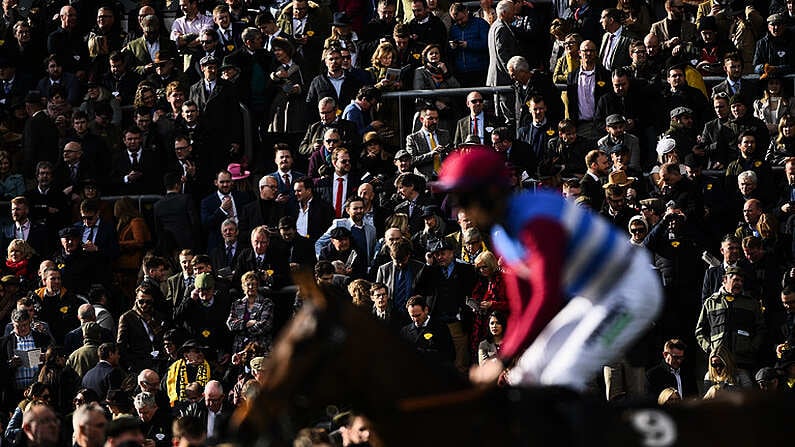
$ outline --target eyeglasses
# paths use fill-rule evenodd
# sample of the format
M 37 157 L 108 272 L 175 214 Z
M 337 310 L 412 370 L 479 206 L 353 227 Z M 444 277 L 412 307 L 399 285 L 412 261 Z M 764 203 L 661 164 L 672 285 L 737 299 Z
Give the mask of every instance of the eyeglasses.
M 328 143 L 338 143 L 341 141 L 338 139 L 326 139 L 325 142 Z
M 175 151 L 187 150 L 187 149 L 191 147 L 192 146 L 188 145 L 186 146 L 175 146 Z
M 476 103 L 474 104 L 483 103 L 484 100 L 482 99 L 473 99 L 469 101 L 472 103 Z

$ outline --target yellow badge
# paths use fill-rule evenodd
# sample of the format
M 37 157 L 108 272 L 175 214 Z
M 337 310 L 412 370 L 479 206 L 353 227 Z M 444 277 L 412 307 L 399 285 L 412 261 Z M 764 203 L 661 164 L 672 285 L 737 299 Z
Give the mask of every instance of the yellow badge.
M 338 109 L 336 109 L 335 114 L 336 116 L 340 116 L 342 114 L 342 110 Z
M 310 30 L 306 32 L 306 35 L 309 37 L 311 37 L 315 35 L 315 32 L 311 30 Z
M 556 132 L 552 129 L 550 129 L 546 131 L 546 134 L 549 136 L 553 136 L 555 133 Z
M 64 268 L 65 266 L 66 265 L 62 263 L 58 263 L 60 264 L 57 264 L 57 266 L 59 270 Z
M 754 162 L 754 166 L 757 167 L 761 166 L 762 162 L 758 160 Z
M 232 44 L 227 44 L 226 47 L 227 51 L 231 53 L 233 50 L 234 52 L 235 46 Z
M 734 296 L 730 295 L 726 295 L 725 298 L 727 302 L 731 302 L 735 300 Z
M 210 331 L 205 329 L 205 330 L 202 331 L 201 334 L 204 338 L 208 338 L 209 337 L 211 333 Z
M 597 84 L 600 88 L 605 86 L 605 81 L 597 81 Z
M 680 244 L 680 242 L 678 241 L 672 241 L 671 244 L 672 247 L 677 248 Z
M 415 54 L 412 54 L 412 56 L 414 59 L 419 60 L 421 56 L 421 55 L 417 53 L 413 53 Z
M 425 332 L 424 337 L 426 340 L 430 340 L 433 336 L 433 334 L 431 333 L 426 333 Z
M 64 306 L 59 309 L 61 313 L 65 314 L 67 313 L 69 309 L 68 306 Z
M 707 191 L 708 190 L 711 190 L 713 187 L 714 186 L 710 183 L 709 182 L 706 186 Z

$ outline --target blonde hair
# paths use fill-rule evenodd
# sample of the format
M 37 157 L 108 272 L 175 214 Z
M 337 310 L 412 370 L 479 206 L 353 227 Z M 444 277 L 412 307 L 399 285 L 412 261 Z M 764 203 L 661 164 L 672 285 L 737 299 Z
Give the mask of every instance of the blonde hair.
M 490 269 L 492 273 L 496 272 L 499 267 L 497 258 L 492 252 L 488 251 L 483 251 L 476 257 L 473 264 L 477 267 L 482 264 Z
M 371 62 L 372 66 L 377 67 L 381 67 L 380 58 L 387 53 L 389 53 L 392 55 L 393 65 L 397 59 L 397 51 L 395 47 L 389 42 L 384 42 L 378 45 L 371 58 Z
M 658 405 L 666 405 L 670 404 L 670 400 L 674 395 L 678 395 L 678 389 L 671 387 L 667 387 L 661 391 L 658 397 L 657 401 Z
M 249 271 L 245 273 L 244 273 L 241 278 L 241 285 L 245 286 L 245 283 L 252 279 L 253 279 L 259 283 L 259 280 L 256 273 L 253 271 Z
M 7 254 L 10 259 L 10 254 L 13 249 L 17 249 L 22 252 L 23 257 L 26 259 L 30 259 L 35 252 L 35 250 L 25 241 L 21 239 L 13 239 L 9 244 L 7 248 Z
M 372 304 L 370 297 L 370 290 L 371 284 L 369 281 L 362 279 L 356 279 L 347 286 L 347 289 L 352 298 L 352 302 L 355 306 L 368 307 Z

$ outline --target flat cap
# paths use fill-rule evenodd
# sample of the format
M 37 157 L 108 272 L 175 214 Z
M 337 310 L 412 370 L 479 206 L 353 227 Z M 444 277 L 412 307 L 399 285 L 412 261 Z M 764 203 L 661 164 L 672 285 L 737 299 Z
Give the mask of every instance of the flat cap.
M 59 238 L 79 238 L 82 236 L 82 232 L 79 228 L 72 226 L 68 226 L 70 227 L 65 227 L 59 230 L 58 234 Z
M 401 149 L 396 153 L 394 158 L 395 160 L 399 160 L 405 157 L 411 158 L 412 157 L 410 153 L 406 150 L 405 149 Z
M 675 118 L 685 114 L 693 116 L 692 115 L 694 114 L 693 110 L 687 107 L 680 106 L 673 109 L 670 113 L 670 118 Z
M 198 289 L 213 289 L 215 286 L 215 279 L 211 273 L 205 273 L 207 272 L 196 275 L 195 282 L 195 287 Z
M 200 61 L 200 65 L 202 66 L 214 64 L 214 65 L 218 65 L 218 59 L 211 55 L 208 55 L 203 57 Z
M 619 114 L 610 114 L 606 119 L 606 124 L 607 126 L 611 126 L 619 124 L 623 124 L 627 123 L 625 117 Z

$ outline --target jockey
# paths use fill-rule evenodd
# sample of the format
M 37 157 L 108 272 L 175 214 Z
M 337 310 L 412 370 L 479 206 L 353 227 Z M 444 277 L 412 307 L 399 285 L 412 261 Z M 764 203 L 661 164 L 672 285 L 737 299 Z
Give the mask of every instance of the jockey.
M 477 149 L 452 153 L 444 162 L 437 182 L 432 185 L 435 191 L 447 192 L 482 231 L 490 228 L 493 247 L 502 258 L 510 307 L 508 328 L 498 360 L 473 369 L 470 376 L 475 383 L 493 383 L 507 366 L 512 366 L 504 377 L 510 385 L 555 385 L 584 390 L 587 382 L 606 364 L 615 359 L 648 328 L 662 307 L 662 293 L 658 277 L 653 270 L 650 255 L 643 249 L 630 245 L 620 230 L 602 218 L 566 200 L 558 193 L 546 192 L 510 194 L 509 172 L 501 155 L 491 150 Z

